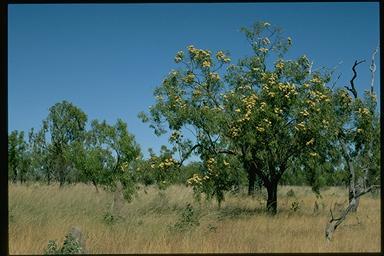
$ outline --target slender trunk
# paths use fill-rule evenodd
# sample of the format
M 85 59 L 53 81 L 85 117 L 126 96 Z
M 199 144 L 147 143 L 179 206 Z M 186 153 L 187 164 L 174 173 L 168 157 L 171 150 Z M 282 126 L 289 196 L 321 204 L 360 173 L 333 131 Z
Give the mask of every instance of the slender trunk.
M 92 183 L 95 187 L 97 193 L 99 193 L 99 192 L 96 181 L 94 180 L 92 180 Z
M 16 169 L 14 169 L 14 173 L 13 180 L 12 178 L 13 183 L 16 183 L 17 181 L 17 173 Z
M 50 185 L 51 178 L 49 170 L 47 172 L 47 184 Z
M 267 201 L 267 212 L 272 215 L 275 215 L 277 212 L 277 182 L 272 182 L 268 184 L 266 184 L 267 194 L 268 194 Z
M 356 212 L 358 208 L 359 204 L 359 197 L 355 198 L 354 197 L 353 189 L 350 184 L 349 189 L 349 202 L 352 206 L 351 208 L 351 212 Z M 360 193 L 360 190 L 358 186 L 356 187 L 355 188 L 355 192 L 356 194 Z M 355 201 L 352 205 L 352 201 L 354 199 Z
M 251 168 L 249 168 L 248 171 L 248 194 L 249 196 L 253 196 L 255 193 L 255 186 L 256 176 L 256 172 Z

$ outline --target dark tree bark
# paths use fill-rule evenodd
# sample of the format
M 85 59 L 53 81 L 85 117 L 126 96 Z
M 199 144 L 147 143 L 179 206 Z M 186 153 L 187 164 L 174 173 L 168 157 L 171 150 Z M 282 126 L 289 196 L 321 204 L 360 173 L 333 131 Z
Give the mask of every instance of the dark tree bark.
M 248 170 L 248 194 L 249 196 L 253 196 L 255 193 L 255 186 L 256 176 L 256 172 L 250 168 Z
M 267 201 L 267 212 L 272 215 L 276 215 L 277 211 L 277 182 L 270 182 L 269 184 L 265 184 L 267 189 L 267 196 L 268 194 Z
M 95 188 L 97 193 L 99 193 L 98 187 L 96 182 L 93 178 L 92 183 L 93 184 Z

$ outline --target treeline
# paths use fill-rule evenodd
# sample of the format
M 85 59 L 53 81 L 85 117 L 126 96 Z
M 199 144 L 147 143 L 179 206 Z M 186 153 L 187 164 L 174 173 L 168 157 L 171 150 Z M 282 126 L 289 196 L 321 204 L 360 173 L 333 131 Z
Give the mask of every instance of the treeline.
M 23 183 L 27 181 L 35 181 L 48 183 L 57 182 L 61 185 L 79 182 L 92 183 L 98 191 L 99 186 L 109 187 L 115 185 L 118 180 L 128 189 L 138 182 L 146 185 L 157 184 L 163 188 L 166 184 L 183 183 L 195 172 L 200 168 L 199 163 L 191 163 L 185 166 L 179 166 L 178 162 L 172 158 L 174 152 L 162 146 L 160 154 L 156 155 L 151 148 L 149 151 L 150 155 L 149 159 L 144 159 L 141 149 L 134 136 L 128 132 L 127 124 L 120 118 L 113 126 L 105 121 L 93 120 L 89 123 L 87 116 L 80 108 L 67 101 L 63 101 L 56 104 L 49 109 L 49 115 L 42 122 L 41 128 L 36 131 L 32 128 L 27 135 L 22 131 L 13 130 L 8 137 L 8 177 L 10 181 Z M 87 125 L 91 128 L 86 129 Z
M 137 183 L 148 185 L 158 184 L 161 188 L 171 184 L 186 184 L 187 180 L 195 174 L 204 175 L 204 165 L 198 161 L 182 165 L 179 160 L 174 160 L 175 149 L 171 150 L 165 146 L 162 147 L 158 156 L 149 148 L 149 158 L 144 159 L 140 146 L 135 140 L 134 135 L 130 134 L 126 124 L 122 119 L 118 119 L 116 123 L 112 125 L 104 121 L 92 120 L 87 131 L 88 120 L 87 115 L 79 108 L 66 100 L 56 104 L 50 108 L 48 117 L 42 121 L 41 129 L 36 131 L 32 128 L 28 134 L 15 130 L 9 134 L 8 145 L 8 177 L 13 183 L 31 181 L 45 182 L 49 184 L 56 181 L 61 185 L 80 182 L 93 184 L 98 191 L 98 186 L 109 186 L 119 179 L 132 186 Z M 318 181 L 320 186 L 336 186 L 348 184 L 348 174 L 342 166 L 329 166 L 322 173 Z M 313 185 L 312 174 L 304 169 L 293 166 L 281 178 L 280 185 Z M 230 182 L 235 190 L 248 184 L 246 172 L 239 164 L 235 169 Z M 262 181 L 257 176 L 254 185 L 257 189 L 262 187 Z

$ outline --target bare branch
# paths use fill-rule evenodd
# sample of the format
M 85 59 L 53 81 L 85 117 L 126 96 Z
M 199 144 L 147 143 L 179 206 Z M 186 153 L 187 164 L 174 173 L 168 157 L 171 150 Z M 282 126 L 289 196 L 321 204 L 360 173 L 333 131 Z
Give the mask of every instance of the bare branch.
M 371 74 L 371 94 L 373 94 L 373 88 L 374 80 L 374 76 L 376 69 L 376 67 L 374 59 L 376 54 L 377 54 L 379 47 L 380 46 L 378 46 L 373 53 L 372 56 L 370 68 Z
M 354 74 L 351 80 L 350 79 L 350 83 L 351 87 L 345 86 L 345 88 L 351 92 L 354 96 L 356 99 L 357 97 L 357 91 L 354 84 L 354 80 L 356 79 L 357 75 L 356 69 L 355 69 L 357 65 L 361 64 L 362 63 L 366 61 L 364 60 L 362 60 L 358 62 L 357 60 L 356 60 L 352 68 L 352 70 Z

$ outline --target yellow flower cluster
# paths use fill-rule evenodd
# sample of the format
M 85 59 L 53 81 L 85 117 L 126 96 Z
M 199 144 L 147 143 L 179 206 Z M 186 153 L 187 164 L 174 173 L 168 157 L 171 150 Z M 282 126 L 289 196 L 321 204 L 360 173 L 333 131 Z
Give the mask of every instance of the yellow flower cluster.
M 229 58 L 225 55 L 223 51 L 218 51 L 216 55 L 217 60 L 221 61 L 225 63 L 226 63 L 230 62 L 230 58 Z
M 305 116 L 305 117 L 309 115 L 309 113 L 305 108 L 305 110 L 300 112 L 301 115 Z
M 201 63 L 202 67 L 207 68 L 211 66 L 211 52 L 207 50 L 198 49 L 196 48 L 192 45 L 191 44 L 188 48 L 189 53 L 192 59 L 196 60 L 199 63 Z
M 256 94 L 253 94 L 245 98 L 241 101 L 245 104 L 246 112 L 243 118 L 240 119 L 239 122 L 248 121 L 250 120 L 250 117 L 252 113 L 252 111 L 255 106 L 257 98 L 258 98 Z M 238 112 L 239 109 L 234 110 L 237 112 Z
M 360 114 L 365 114 L 365 115 L 369 114 L 369 110 L 366 108 L 359 108 L 358 111 Z
M 129 166 L 128 162 L 123 162 L 125 163 L 122 163 L 121 167 L 120 167 L 123 172 L 127 171 L 128 170 L 128 166 Z
M 298 131 L 302 130 L 306 131 L 307 127 L 306 129 L 304 122 L 302 122 L 298 123 L 295 127 L 296 130 Z
M 225 166 L 229 166 L 230 164 L 224 160 L 223 161 L 223 162 Z
M 312 138 L 312 139 L 307 142 L 306 141 L 306 146 L 312 145 L 314 142 L 314 138 Z
M 313 157 L 314 157 L 318 156 L 318 153 L 314 152 L 310 152 L 309 155 Z
M 278 69 L 283 69 L 284 65 L 285 64 L 281 61 L 280 61 L 276 63 L 275 68 Z
M 262 43 L 265 45 L 271 44 L 270 43 L 270 41 L 268 37 L 266 37 L 262 39 Z
M 274 113 L 278 114 L 282 114 L 283 110 L 277 107 L 274 108 Z
M 363 129 L 359 129 L 361 128 L 357 129 L 358 134 L 359 133 L 362 133 L 363 131 Z
M 183 59 L 184 55 L 183 51 L 181 51 L 177 52 L 177 53 L 174 60 L 175 60 L 176 63 L 178 63 Z
M 265 118 L 265 119 L 262 120 L 265 122 L 265 123 L 267 127 L 270 127 L 271 125 L 271 121 Z
M 163 163 L 162 161 L 158 166 L 160 169 L 164 169 L 172 166 L 176 164 L 177 162 L 177 161 L 171 158 L 166 158 Z
M 203 67 L 205 68 L 209 68 L 211 66 L 211 62 L 207 60 L 204 60 L 202 64 Z
M 212 81 L 216 82 L 220 80 L 220 77 L 218 73 L 209 73 L 209 77 Z
M 310 91 L 309 92 L 310 96 L 318 102 L 321 101 L 330 102 L 330 100 L 328 96 L 317 90 L 312 90 Z
M 340 98 L 341 96 L 341 101 L 342 103 L 347 105 L 351 103 L 352 101 L 352 99 L 350 95 L 344 90 L 342 90 L 341 93 Z
M 200 90 L 196 88 L 193 92 L 193 96 L 196 97 L 198 97 L 202 94 Z
M 174 131 L 171 136 L 170 139 L 174 141 L 175 141 L 180 138 L 180 132 L 178 131 Z
M 269 50 L 266 48 L 259 48 L 259 51 L 263 53 L 267 53 Z
M 231 127 L 229 130 L 229 134 L 231 137 L 235 137 L 239 136 L 239 134 L 241 130 L 239 128 L 235 127 Z
M 190 84 L 194 82 L 195 77 L 194 73 L 190 72 L 183 78 L 183 81 L 188 84 Z
M 265 128 L 258 126 L 257 125 L 256 130 L 260 132 L 264 132 L 265 130 Z
M 313 76 L 313 78 L 309 81 L 315 84 L 318 84 L 322 82 L 320 78 L 317 76 Z
M 187 180 L 187 184 L 190 185 L 196 185 L 201 184 L 203 179 L 197 174 L 194 174 L 192 177 Z
M 290 95 L 296 95 L 299 93 L 296 90 L 296 86 L 293 84 L 288 83 L 284 84 L 285 83 L 279 83 L 278 85 L 278 89 L 285 94 L 284 97 L 288 99 L 289 99 Z

